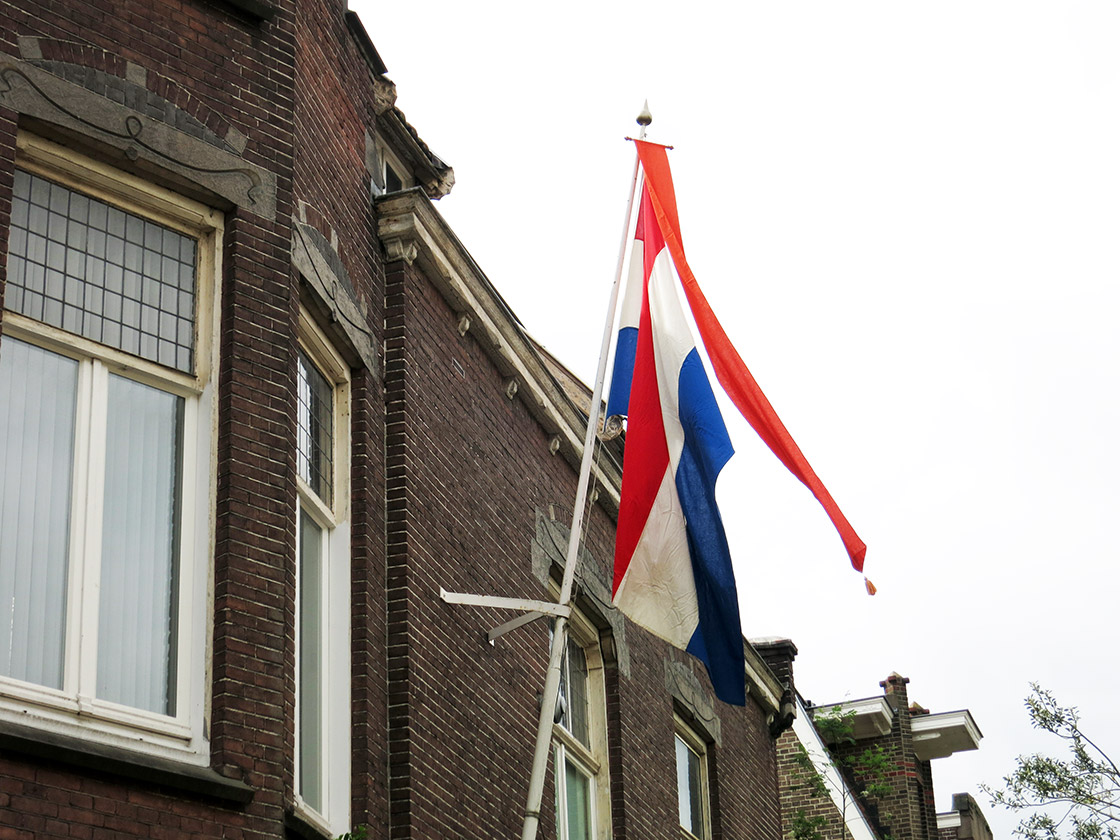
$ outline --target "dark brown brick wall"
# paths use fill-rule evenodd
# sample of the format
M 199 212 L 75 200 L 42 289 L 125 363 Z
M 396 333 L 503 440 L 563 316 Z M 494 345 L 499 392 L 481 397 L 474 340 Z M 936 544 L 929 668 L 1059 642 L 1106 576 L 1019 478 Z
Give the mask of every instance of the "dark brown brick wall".
M 779 737 L 777 744 L 783 829 L 783 837 L 791 838 L 795 818 L 802 812 L 807 819 L 822 818 L 826 821 L 819 830 L 824 838 L 831 840 L 852 837 L 845 824 L 845 816 L 835 805 L 829 795 L 815 796 L 806 786 L 806 776 L 797 763 L 799 751 L 799 742 L 793 730 L 788 730 Z M 858 808 L 858 804 L 851 802 L 845 807 Z
M 292 741 L 294 650 L 294 399 L 294 302 L 288 272 L 276 268 L 289 262 L 286 226 L 271 232 L 236 215 L 227 226 L 223 298 L 218 463 L 217 535 L 215 558 L 215 600 L 212 752 L 216 766 L 235 766 L 258 792 L 252 806 L 262 808 L 273 823 L 279 819 L 292 785 Z
M 301 0 L 299 7 L 300 26 L 296 39 L 295 130 L 297 139 L 294 164 L 297 215 L 334 244 L 377 347 L 383 338 L 385 288 L 380 246 L 374 236 L 375 225 L 364 158 L 365 135 L 375 130 L 372 89 L 368 71 L 344 23 L 345 4 L 336 0 Z M 351 387 L 352 599 L 352 707 L 355 715 L 352 736 L 352 824 L 371 826 L 372 836 L 384 836 L 388 822 L 388 686 L 386 678 L 385 447 L 385 399 L 381 371 L 355 370 Z
M 336 246 L 377 347 L 385 347 L 384 371 L 354 370 L 351 390 L 353 823 L 371 825 L 371 837 L 432 838 L 518 836 L 548 645 L 547 626 L 541 621 L 488 645 L 484 634 L 509 614 L 443 604 L 437 590 L 547 597 L 529 562 L 537 512 L 553 506 L 563 518 L 574 497 L 575 473 L 563 459 L 549 454 L 549 438 L 520 400 L 506 397 L 504 378 L 471 332 L 459 337 L 456 316 L 417 267 L 382 263 L 364 167 L 365 134 L 375 129 L 371 79 L 345 24 L 341 0 L 284 0 L 274 21 L 261 23 L 219 0 L 16 0 L 0 7 L 0 50 L 18 57 L 18 37 L 35 36 L 44 59 L 89 68 L 123 79 L 131 62 L 147 72 L 147 86 L 221 138 L 234 128 L 248 139 L 244 158 L 278 176 L 277 215 L 272 221 L 227 206 L 223 247 L 210 735 L 213 767 L 255 789 L 251 804 L 236 807 L 159 785 L 12 755 L 0 756 L 0 840 L 12 837 L 220 837 L 253 840 L 285 836 L 284 813 L 293 796 L 294 694 L 294 372 L 300 280 L 291 267 L 292 217 L 303 219 Z M 665 661 L 685 663 L 707 685 L 701 666 L 631 625 L 626 632 L 631 671 L 606 670 L 611 795 L 615 837 L 677 838 L 672 701 L 665 687 Z M 751 701 L 744 710 L 719 706 L 723 744 L 711 747 L 716 838 L 778 840 L 777 762 L 764 711 Z M 2 300 L 16 117 L 0 109 L 0 296 Z M 597 506 L 588 525 L 587 545 L 605 577 L 613 546 L 613 521 Z M 553 836 L 551 781 L 545 792 L 541 837 Z M 86 150 L 117 166 L 131 166 L 118 152 L 87 145 Z
M 440 586 L 455 591 L 542 597 L 545 593 L 531 574 L 529 550 L 537 508 L 575 493 L 558 491 L 548 470 L 547 439 L 519 402 L 505 398 L 503 381 L 472 336 L 458 337 L 455 317 L 431 285 L 412 269 L 393 263 L 388 273 L 386 376 L 388 410 L 389 626 L 390 730 L 393 838 L 514 836 L 519 833 L 536 719 L 536 694 L 543 683 L 548 633 L 543 621 L 510 635 L 491 648 L 485 632 L 508 617 L 493 611 L 446 605 L 437 598 Z
M 510 617 L 495 611 L 444 604 L 438 590 L 547 598 L 531 569 L 529 543 L 538 509 L 570 510 L 576 475 L 564 460 L 548 453 L 548 436 L 519 400 L 505 396 L 505 380 L 470 332 L 460 337 L 456 314 L 415 267 L 389 265 L 386 351 L 389 551 L 391 837 L 516 837 L 527 788 L 537 704 L 547 659 L 548 635 L 543 621 L 518 630 L 489 646 L 485 632 Z M 690 665 L 705 686 L 708 678 L 694 660 L 633 626 L 627 626 L 630 675 L 609 668 L 606 676 L 614 836 L 670 839 L 678 837 L 673 701 L 665 686 L 665 661 L 671 659 Z M 775 840 L 780 836 L 776 758 L 763 711 L 752 702 L 743 710 L 717 704 L 722 721 L 723 746 L 710 748 L 718 801 L 715 837 Z M 613 552 L 613 521 L 597 506 L 589 522 L 587 544 L 604 577 Z M 544 794 L 541 837 L 553 835 L 551 783 Z
M 294 24 L 290 5 L 271 23 L 258 23 L 223 3 L 139 1 L 40 1 L 0 5 L 0 49 L 17 57 L 19 36 L 36 36 L 43 59 L 123 76 L 129 61 L 146 71 L 148 91 L 162 96 L 222 137 L 233 126 L 248 138 L 245 159 L 277 174 L 277 218 L 272 222 L 239 210 L 227 210 L 223 257 L 217 483 L 213 645 L 210 732 L 214 768 L 251 785 L 256 793 L 250 805 L 232 807 L 177 790 L 5 754 L 0 764 L 0 837 L 199 837 L 258 838 L 283 836 L 283 811 L 291 789 L 293 526 L 293 333 L 295 308 L 289 254 L 294 134 Z M 9 112 L 0 113 L 0 265 L 5 265 L 15 124 Z M 119 153 L 88 143 L 85 150 L 117 166 L 130 167 Z

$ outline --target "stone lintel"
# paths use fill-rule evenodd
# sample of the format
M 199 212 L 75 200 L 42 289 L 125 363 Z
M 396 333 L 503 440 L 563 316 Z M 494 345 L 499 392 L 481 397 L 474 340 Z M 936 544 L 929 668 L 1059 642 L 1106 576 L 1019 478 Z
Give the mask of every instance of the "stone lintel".
M 130 161 L 145 163 L 171 173 L 263 218 L 271 220 L 276 216 L 276 175 L 198 138 L 184 133 L 167 124 L 21 60 L 0 53 L 0 105 L 119 151 Z

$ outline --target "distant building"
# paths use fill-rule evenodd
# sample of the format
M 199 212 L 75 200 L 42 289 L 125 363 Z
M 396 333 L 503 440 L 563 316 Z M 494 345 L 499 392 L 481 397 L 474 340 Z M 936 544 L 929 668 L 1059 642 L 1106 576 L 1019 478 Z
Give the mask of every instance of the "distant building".
M 798 830 L 832 840 L 951 840 L 941 832 L 942 817 L 935 814 L 932 761 L 977 748 L 982 735 L 968 710 L 934 713 L 908 702 L 907 679 L 894 672 L 879 684 L 885 689 L 881 696 L 813 705 L 797 695 L 798 715 L 791 728 L 778 738 L 783 823 L 786 837 L 799 837 Z M 792 663 L 798 649 L 787 639 L 753 640 L 753 644 L 787 688 L 795 691 Z M 959 794 L 954 797 L 954 807 L 968 805 L 968 815 L 955 814 L 959 825 L 987 825 L 970 796 Z M 815 793 L 807 784 L 806 756 L 823 779 L 825 791 Z M 826 718 L 842 721 L 840 738 L 821 722 Z M 945 831 L 953 820 L 953 814 L 945 816 Z
M 952 799 L 952 810 L 937 814 L 938 833 L 940 840 L 993 840 L 993 834 L 984 815 L 973 797 L 966 793 L 955 793 Z

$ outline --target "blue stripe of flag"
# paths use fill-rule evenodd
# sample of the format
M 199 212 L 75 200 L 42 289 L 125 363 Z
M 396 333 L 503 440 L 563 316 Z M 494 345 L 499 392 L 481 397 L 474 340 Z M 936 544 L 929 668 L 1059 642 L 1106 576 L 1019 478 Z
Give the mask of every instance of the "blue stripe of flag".
M 737 593 L 728 543 L 715 497 L 715 485 L 720 472 L 734 451 L 710 384 L 695 347 L 686 358 L 680 371 L 677 408 L 685 439 L 675 478 L 675 482 L 686 523 L 686 530 L 699 607 L 699 625 L 686 650 L 705 663 L 717 696 L 728 704 L 745 705 L 745 667 Z
M 627 416 L 629 412 L 629 399 L 633 377 L 636 353 L 638 329 L 635 325 L 620 328 L 617 339 L 610 391 L 608 398 L 606 417 L 616 416 Z

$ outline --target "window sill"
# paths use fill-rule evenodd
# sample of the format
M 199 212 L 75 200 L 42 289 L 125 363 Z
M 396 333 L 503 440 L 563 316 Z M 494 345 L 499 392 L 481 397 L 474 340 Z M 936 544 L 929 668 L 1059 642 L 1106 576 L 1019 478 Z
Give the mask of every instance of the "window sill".
M 48 732 L 6 721 L 0 721 L 0 750 L 16 753 L 42 760 L 54 761 L 76 767 L 167 786 L 198 795 L 234 804 L 247 804 L 254 796 L 253 788 L 239 781 L 222 776 L 211 768 L 188 765 L 163 758 L 135 753 L 123 748 L 89 742 L 71 736 Z

